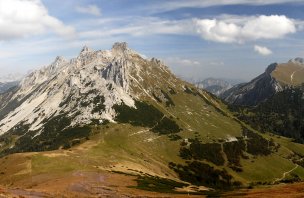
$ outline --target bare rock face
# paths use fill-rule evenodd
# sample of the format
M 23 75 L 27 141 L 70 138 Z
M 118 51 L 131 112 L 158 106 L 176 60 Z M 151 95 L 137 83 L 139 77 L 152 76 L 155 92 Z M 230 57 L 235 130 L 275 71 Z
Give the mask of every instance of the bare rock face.
M 122 51 L 123 52 L 127 50 L 128 48 L 128 44 L 125 42 L 123 42 L 119 43 L 121 42 L 118 42 L 114 43 L 114 44 L 112 48 L 113 51 Z
M 167 84 L 173 87 L 176 78 L 161 62 L 155 59 L 151 61 L 144 59 L 134 51 L 128 48 L 126 43 L 115 43 L 111 50 L 100 50 L 94 51 L 86 46 L 81 50 L 79 55 L 71 60 L 67 60 L 59 56 L 49 65 L 31 73 L 22 80 L 17 88 L 4 95 L 0 94 L 0 98 L 4 101 L 0 106 L 0 135 L 12 131 L 17 127 L 25 126 L 38 135 L 43 133 L 45 124 L 50 120 L 63 116 L 71 120 L 70 127 L 89 124 L 94 120 L 103 120 L 114 121 L 116 114 L 113 106 L 117 104 L 124 104 L 133 108 L 135 104 L 134 99 L 138 99 L 142 97 L 150 98 L 154 88 Z M 162 78 L 162 80 L 157 80 L 157 78 Z
M 104 79 L 112 81 L 118 86 L 122 87 L 124 90 L 124 91 L 128 92 L 129 90 L 129 83 L 128 68 L 129 70 L 128 64 L 127 62 L 121 59 L 117 60 L 116 60 L 112 63 L 108 65 L 105 69 L 101 71 L 101 75 Z
M 71 125 L 87 124 L 93 119 L 106 119 L 112 122 L 115 112 L 112 105 L 123 103 L 129 106 L 134 106 L 134 101 L 129 91 L 129 74 L 130 76 L 129 66 L 133 58 L 129 55 L 134 52 L 127 49 L 126 43 L 115 43 L 112 50 L 99 51 L 95 51 L 85 46 L 77 57 L 69 61 L 59 56 L 50 65 L 33 72 L 24 78 L 15 92 L 10 94 L 5 103 L 1 104 L 2 115 L 0 118 L 0 134 L 5 133 L 20 124 L 26 125 L 33 131 L 37 131 L 37 135 L 42 132 L 45 121 L 57 116 L 64 114 L 69 117 L 73 118 Z M 129 53 L 125 53 L 126 49 Z M 97 105 L 100 109 L 96 109 Z
M 95 51 L 87 46 L 84 46 L 81 51 L 80 54 L 84 54 L 89 53 Z

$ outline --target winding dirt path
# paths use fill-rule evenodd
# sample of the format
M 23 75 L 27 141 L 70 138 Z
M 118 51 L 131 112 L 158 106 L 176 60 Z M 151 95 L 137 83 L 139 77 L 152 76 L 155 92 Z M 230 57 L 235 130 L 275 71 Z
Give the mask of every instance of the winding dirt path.
M 275 179 L 274 182 L 274 183 L 278 182 L 282 180 L 286 177 L 286 175 L 290 173 L 299 167 L 298 163 L 295 167 L 288 171 L 284 172 L 282 177 L 280 178 Z

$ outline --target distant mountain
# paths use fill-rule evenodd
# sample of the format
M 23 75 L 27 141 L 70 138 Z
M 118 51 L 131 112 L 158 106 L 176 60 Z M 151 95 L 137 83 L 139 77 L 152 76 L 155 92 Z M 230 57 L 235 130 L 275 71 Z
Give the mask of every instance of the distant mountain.
M 225 91 L 231 88 L 232 86 L 232 84 L 225 80 L 221 79 L 211 78 L 207 78 L 207 79 L 194 83 L 198 86 L 197 87 L 204 89 L 213 94 L 218 96 Z
M 23 74 L 17 73 L 13 73 L 9 74 L 0 76 L 0 81 L 1 83 L 14 82 L 20 81 L 24 76 Z
M 230 104 L 248 106 L 254 106 L 260 103 L 265 101 L 275 94 L 291 86 L 300 86 L 304 81 L 304 68 L 303 59 L 299 58 L 295 58 L 285 63 L 280 64 L 274 63 L 268 66 L 264 73 L 247 83 L 239 84 L 224 92 L 219 96 L 223 99 Z
M 12 82 L 3 82 L 5 83 L 0 82 L 0 94 L 5 92 L 12 88 L 13 87 L 17 86 L 19 83 L 19 81 L 14 81 Z

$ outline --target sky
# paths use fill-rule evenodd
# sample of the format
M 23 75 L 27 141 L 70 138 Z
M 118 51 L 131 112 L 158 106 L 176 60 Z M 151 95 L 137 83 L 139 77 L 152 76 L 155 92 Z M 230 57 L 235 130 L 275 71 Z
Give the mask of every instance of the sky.
M 129 47 L 147 58 L 155 57 L 163 61 L 177 76 L 193 80 L 200 80 L 210 77 L 248 81 L 263 72 L 268 65 L 274 62 L 283 63 L 294 57 L 304 57 L 304 0 L 110 0 L 0 0 L 0 77 L 10 74 L 23 74 L 49 64 L 59 55 L 69 59 L 77 56 L 82 48 L 86 45 L 96 50 L 110 49 L 114 42 L 127 42 Z

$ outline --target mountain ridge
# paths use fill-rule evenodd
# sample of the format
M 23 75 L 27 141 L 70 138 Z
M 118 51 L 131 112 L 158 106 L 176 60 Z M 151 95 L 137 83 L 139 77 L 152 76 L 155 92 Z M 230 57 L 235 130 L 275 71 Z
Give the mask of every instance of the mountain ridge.
M 129 91 L 128 84 L 128 75 L 127 77 L 123 70 L 122 73 L 118 73 L 120 70 L 128 67 L 125 63 L 119 60 L 110 60 L 113 52 L 113 56 L 126 56 L 125 52 L 130 54 L 130 50 L 126 49 L 126 45 L 119 46 L 118 44 L 113 46 L 112 51 L 99 51 L 95 52 L 85 47 L 77 58 L 72 59 L 68 61 L 61 57 L 57 57 L 54 62 L 50 65 L 32 73 L 23 79 L 20 84 L 20 87 L 17 92 L 12 98 L 13 99 L 21 100 L 27 97 L 30 93 L 36 89 L 40 90 L 43 89 L 48 92 L 40 95 L 41 100 L 33 102 L 25 106 L 30 106 L 34 108 L 38 107 L 48 97 L 54 97 L 52 104 L 47 104 L 45 109 L 49 109 L 49 107 L 59 105 L 60 101 L 66 100 L 67 98 L 63 96 L 63 92 L 67 95 L 67 91 L 86 91 L 80 80 L 87 81 L 92 81 L 85 78 L 90 78 L 90 75 L 98 74 L 99 71 L 93 71 L 96 70 L 101 70 L 101 68 L 94 67 L 80 68 L 93 62 L 107 62 L 104 64 L 109 64 L 106 69 L 102 74 L 103 78 L 109 80 L 117 90 L 113 91 L 112 100 L 106 100 L 106 104 L 111 105 L 110 103 L 114 100 L 118 101 L 122 99 L 125 104 L 132 106 L 134 105 L 134 101 L 122 92 L 124 91 Z M 65 91 L 53 93 L 51 92 L 56 89 L 45 86 L 45 84 L 53 84 L 53 86 L 62 87 L 63 85 Z M 110 108 L 106 107 L 107 115 L 101 116 L 110 120 L 113 120 L 113 113 Z M 5 128 L 1 127 L 2 133 L 10 129 L 13 125 L 10 127 Z M 106 90 L 106 83 L 102 80 L 98 83 L 104 84 L 102 88 Z M 13 119 L 13 116 L 8 115 L 6 120 Z M 49 111 L 48 115 L 54 114 L 54 111 Z M 93 81 L 98 80 L 97 75 Z M 2 125 L 6 122 L 2 120 L 1 123 Z M 39 119 L 42 120 L 48 117 L 46 117 Z M 43 111 L 37 111 L 38 114 Z M 100 61 L 98 57 L 102 57 Z M 117 68 L 119 64 L 121 68 Z M 31 128 L 34 130 L 39 128 Z M 121 99 L 116 98 L 121 96 Z M 24 119 L 20 119 L 19 122 L 23 120 Z M 34 119 L 38 116 L 31 118 Z M 35 125 L 38 126 L 39 122 Z M 120 86 L 122 86 L 122 91 Z M 36 102 L 40 104 L 35 104 Z
M 266 100 L 270 97 L 277 92 L 283 90 L 282 86 L 278 83 L 276 79 L 272 77 L 271 73 L 276 69 L 278 64 L 277 63 L 273 63 L 266 68 L 265 72 L 252 80 L 248 83 L 239 84 L 224 92 L 220 95 L 220 97 L 230 104 L 239 105 L 243 105 L 254 106 Z
M 265 70 L 265 72 L 252 80 L 250 82 L 236 85 L 221 94 L 220 97 L 221 98 L 230 104 L 246 106 L 255 106 L 265 101 L 277 93 L 291 86 L 297 87 L 304 83 L 304 66 L 302 58 L 295 58 L 290 60 L 286 63 L 274 63 L 269 65 Z
M 202 81 L 194 83 L 198 86 L 198 87 L 204 89 L 217 96 L 218 96 L 225 91 L 231 88 L 232 86 L 232 84 L 225 80 L 218 78 L 207 78 Z

